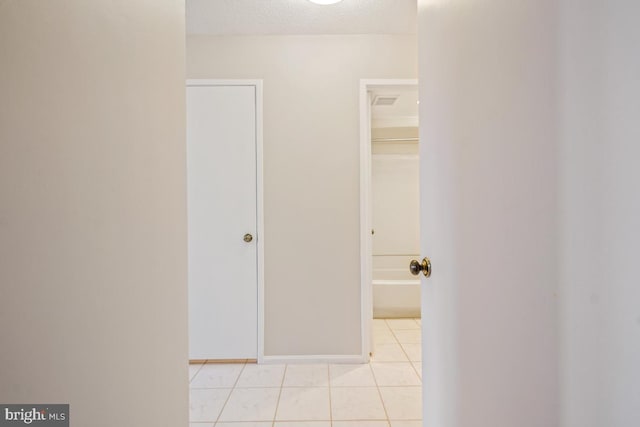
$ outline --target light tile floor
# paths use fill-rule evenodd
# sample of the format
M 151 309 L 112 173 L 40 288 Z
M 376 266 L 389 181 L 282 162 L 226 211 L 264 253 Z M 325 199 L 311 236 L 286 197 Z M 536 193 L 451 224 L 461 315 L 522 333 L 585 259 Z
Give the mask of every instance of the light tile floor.
M 374 319 L 374 354 L 369 364 L 292 364 L 284 365 L 228 364 L 193 364 L 189 366 L 190 384 L 190 427 L 421 427 L 421 340 L 420 319 Z

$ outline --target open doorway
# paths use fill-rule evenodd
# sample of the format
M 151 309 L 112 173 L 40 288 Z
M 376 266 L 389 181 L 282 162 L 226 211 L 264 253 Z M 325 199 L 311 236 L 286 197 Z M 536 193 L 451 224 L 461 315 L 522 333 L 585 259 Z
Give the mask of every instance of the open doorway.
M 362 80 L 361 85 L 361 225 L 362 329 L 363 355 L 365 360 L 374 359 L 377 347 L 381 357 L 385 351 L 402 351 L 419 366 L 419 342 L 400 342 L 395 335 L 419 335 L 419 330 L 414 333 L 400 332 L 412 325 L 419 329 L 420 307 L 420 280 L 409 272 L 409 262 L 418 257 L 420 247 L 419 206 L 419 154 L 418 89 L 416 80 Z M 389 333 L 389 343 L 382 335 Z

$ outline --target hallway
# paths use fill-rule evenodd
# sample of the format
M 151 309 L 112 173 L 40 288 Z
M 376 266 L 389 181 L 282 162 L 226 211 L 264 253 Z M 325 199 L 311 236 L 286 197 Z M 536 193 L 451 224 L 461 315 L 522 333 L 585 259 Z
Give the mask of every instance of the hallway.
M 421 342 L 420 319 L 376 319 L 373 324 L 376 353 L 369 364 L 290 364 L 286 365 L 228 364 L 190 364 L 190 415 L 191 427 L 294 427 L 421 427 Z

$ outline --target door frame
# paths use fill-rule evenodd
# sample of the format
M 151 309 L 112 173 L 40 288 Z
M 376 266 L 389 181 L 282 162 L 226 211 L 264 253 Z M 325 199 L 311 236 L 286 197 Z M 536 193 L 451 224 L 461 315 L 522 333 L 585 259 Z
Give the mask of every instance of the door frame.
M 257 275 L 257 363 L 263 363 L 264 359 L 264 239 L 264 200 L 263 177 L 263 81 L 259 79 L 186 79 L 186 86 L 251 86 L 255 88 L 256 134 L 256 227 Z
M 418 91 L 418 79 L 361 79 L 359 95 L 360 111 L 360 243 L 361 265 L 361 336 L 362 362 L 367 364 L 370 360 L 370 355 L 372 351 L 373 316 L 372 247 L 371 231 L 372 227 L 371 182 L 372 145 L 371 140 L 371 105 L 368 93 L 371 90 L 397 86 L 414 87 Z

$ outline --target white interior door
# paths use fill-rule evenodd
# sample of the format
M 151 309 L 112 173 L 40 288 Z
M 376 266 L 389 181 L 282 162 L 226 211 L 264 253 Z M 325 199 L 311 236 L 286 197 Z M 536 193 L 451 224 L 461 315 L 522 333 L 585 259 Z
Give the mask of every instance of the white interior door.
M 187 129 L 189 296 L 189 359 L 228 359 L 257 358 L 257 245 L 256 100 L 256 86 L 199 86 L 187 86 Z
M 558 81 L 559 64 L 555 27 L 553 32 L 545 24 L 558 22 L 556 2 L 493 0 L 478 2 L 421 0 L 419 8 L 420 101 L 421 223 L 421 255 L 431 257 L 434 274 L 422 284 L 423 335 L 424 427 L 533 427 L 562 425 L 559 418 L 559 391 L 558 280 L 564 268 L 558 255 L 558 202 L 564 196 L 559 186 L 561 158 L 578 157 L 580 150 L 558 158 L 558 123 L 565 113 L 557 109 L 567 92 Z M 591 202 L 598 200 L 598 193 L 588 186 Z M 591 45 L 586 44 L 575 51 L 588 53 Z M 572 79 L 583 70 L 570 68 Z M 581 258 L 580 268 L 590 264 Z

